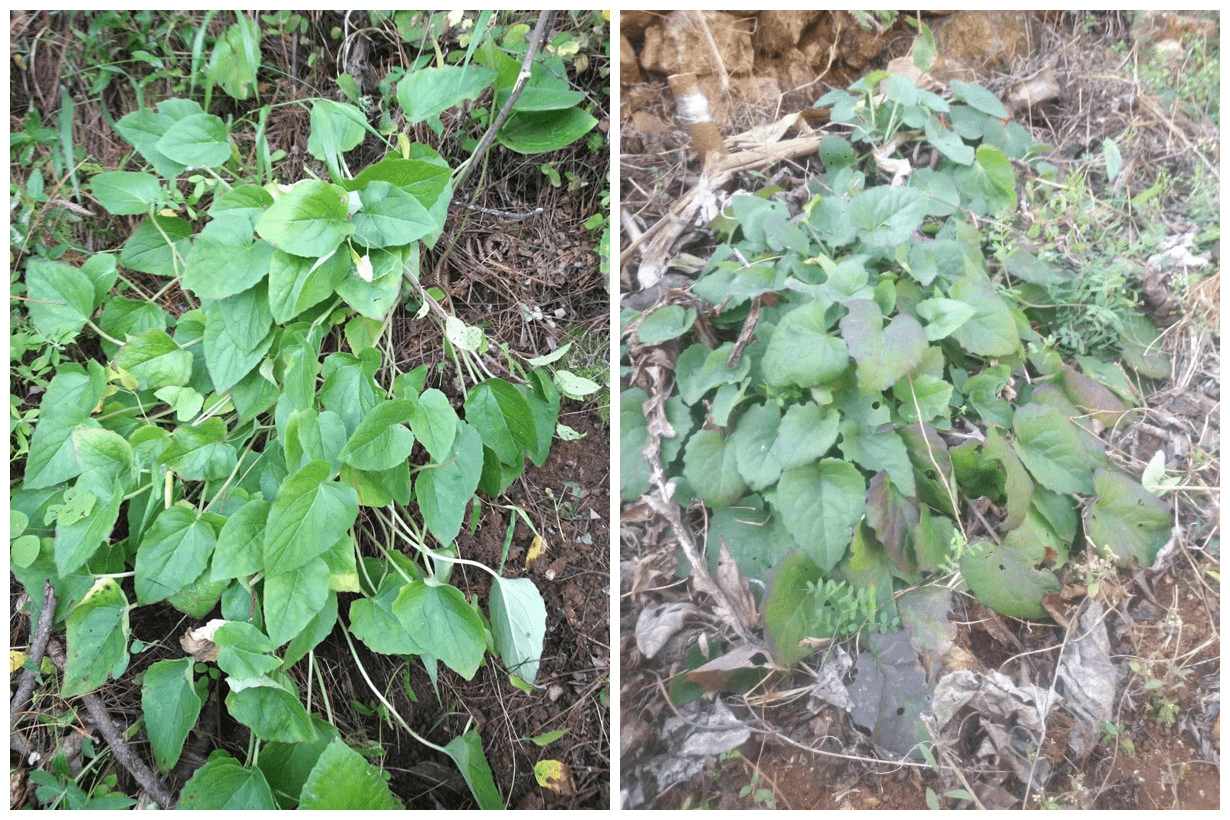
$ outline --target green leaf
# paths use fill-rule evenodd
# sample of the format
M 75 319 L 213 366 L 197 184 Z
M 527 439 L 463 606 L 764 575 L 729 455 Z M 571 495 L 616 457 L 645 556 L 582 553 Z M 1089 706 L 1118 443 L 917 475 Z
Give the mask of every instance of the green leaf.
M 481 809 L 504 809 L 503 800 L 495 783 L 489 766 L 482 750 L 481 739 L 477 732 L 472 730 L 454 738 L 446 745 L 444 750 L 456 763 Z
M 282 664 L 274 654 L 275 644 L 253 624 L 243 621 L 225 621 L 219 625 L 211 638 L 218 648 L 217 663 L 220 669 L 230 677 L 240 679 L 257 678 L 278 668 Z
M 133 215 L 147 213 L 150 206 L 160 199 L 161 187 L 159 180 L 154 175 L 141 172 L 114 171 L 95 174 L 91 180 L 91 188 L 101 205 L 112 215 Z
M 1015 323 L 1007 304 L 988 282 L 971 277 L 955 282 L 950 291 L 951 299 L 964 303 L 974 309 L 974 314 L 949 334 L 968 351 L 980 356 L 999 357 L 1012 355 L 1020 350 L 1020 342 Z
M 414 414 L 414 402 L 407 400 L 385 400 L 376 406 L 359 425 L 346 443 L 340 454 L 342 461 L 361 470 L 379 471 L 389 469 L 408 459 L 415 441 L 413 433 L 403 425 Z
M 227 127 L 221 118 L 205 113 L 198 113 L 179 119 L 169 125 L 154 147 L 172 161 L 188 167 L 212 168 L 224 164 L 231 156 L 231 146 Z
M 367 350 L 358 356 L 342 353 L 334 353 L 325 358 L 321 372 L 323 382 L 318 395 L 325 408 L 338 414 L 343 420 L 348 433 L 353 433 L 367 413 L 385 399 L 384 393 L 376 386 L 373 375 L 380 366 L 380 354 L 374 350 Z
M 729 437 L 728 444 L 734 451 L 738 470 L 748 486 L 754 490 L 760 490 L 775 483 L 782 472 L 781 454 L 776 447 L 781 420 L 780 410 L 773 404 L 752 406 L 740 418 L 736 428 Z
M 857 229 L 859 238 L 865 246 L 891 248 L 908 241 L 912 233 L 920 227 L 926 216 L 927 196 L 920 190 L 908 187 L 877 186 L 866 190 L 856 195 L 851 199 L 847 216 Z
M 313 461 L 286 479 L 281 486 L 269 512 L 263 547 L 265 571 L 271 574 L 285 573 L 302 566 L 326 551 L 342 538 L 357 518 L 358 508 L 356 492 L 349 485 L 328 481 L 330 469 L 324 461 Z
M 1141 314 L 1133 312 L 1124 318 L 1124 327 L 1119 339 L 1124 363 L 1144 377 L 1155 379 L 1168 379 L 1171 373 L 1171 362 L 1164 350 L 1162 342 L 1162 335 L 1150 319 Z
M 81 472 L 72 447 L 71 437 L 73 430 L 81 424 L 98 425 L 89 416 L 103 397 L 105 377 L 101 364 L 91 361 L 89 374 L 76 364 L 67 363 L 61 366 L 49 384 L 41 402 L 39 420 L 32 435 L 25 470 L 23 487 L 31 489 L 50 487 L 75 477 Z
M 121 340 L 149 329 L 166 329 L 170 318 L 160 306 L 153 302 L 113 296 L 106 300 L 98 322 L 99 328 L 112 337 Z M 104 351 L 108 356 L 113 356 L 120 347 L 103 339 Z
M 749 579 L 764 582 L 767 578 L 767 572 L 773 567 L 791 550 L 797 550 L 798 546 L 780 521 L 769 512 L 760 493 L 744 497 L 729 507 L 714 510 L 710 518 L 706 552 L 709 558 L 710 570 L 716 574 L 720 556 L 720 547 L 723 543 L 742 574 Z
M 823 572 L 829 572 L 843 556 L 850 542 L 854 527 L 863 516 L 866 483 L 854 465 L 830 457 L 817 463 L 794 468 L 784 472 L 778 484 L 774 504 L 794 539 Z
M 810 636 L 810 618 L 808 614 L 809 585 L 819 582 L 822 577 L 820 569 L 805 553 L 796 551 L 786 556 L 771 573 L 763 607 L 763 618 L 765 633 L 774 658 L 780 666 L 792 667 L 815 650 L 798 645 L 802 639 Z
M 954 178 L 962 195 L 965 206 L 979 215 L 997 215 L 1006 213 L 1017 208 L 1017 198 L 1015 184 L 1016 178 L 1010 161 L 1003 151 L 983 142 L 975 151 L 975 160 L 972 165 L 955 169 Z
M 270 272 L 274 250 L 271 244 L 263 240 L 236 242 L 216 236 L 220 232 L 214 229 L 216 220 L 208 225 L 195 240 L 187 256 L 182 285 L 203 299 L 220 299 L 248 290 Z
M 262 551 L 259 546 L 263 543 L 265 522 L 271 505 L 262 498 L 253 498 L 228 517 L 218 536 L 213 555 L 210 576 L 212 581 L 251 576 L 263 568 Z
M 66 698 L 88 693 L 102 685 L 109 676 L 118 678 L 126 668 L 128 660 L 127 642 L 129 635 L 128 602 L 116 581 L 111 578 L 99 578 L 80 602 L 69 611 L 67 623 L 64 679 L 60 690 Z
M 986 460 L 998 462 L 1003 476 L 1004 498 L 1007 514 L 1003 526 L 1007 531 L 1019 527 L 1029 510 L 1034 493 L 1034 484 L 1026 468 L 1017 457 L 1014 449 L 1008 446 L 995 427 L 989 427 L 983 448 L 983 456 Z
M 533 581 L 527 578 L 511 579 L 494 576 L 491 589 L 489 609 L 491 625 L 497 648 L 508 670 L 529 683 L 533 683 L 536 677 L 546 632 L 546 606 Z
M 303 311 L 332 296 L 336 288 L 350 273 L 354 267 L 349 251 L 344 248 L 338 248 L 320 259 L 315 259 L 297 256 L 276 250 L 271 255 L 268 287 L 270 307 L 274 320 L 280 323 L 289 321 Z
M 329 466 L 329 477 L 334 476 L 342 466 L 341 451 L 345 446 L 347 437 L 344 423 L 336 413 L 328 410 L 318 412 L 310 408 L 291 413 L 286 421 L 283 436 L 286 465 L 289 471 L 296 471 L 311 461 L 325 461 Z
M 223 392 L 233 387 L 257 367 L 276 339 L 277 330 L 271 330 L 265 340 L 249 351 L 245 351 L 239 341 L 232 334 L 224 315 L 225 309 L 224 302 L 215 301 L 206 303 L 203 345 L 207 369 L 216 391 Z
M 131 445 L 120 435 L 109 430 L 82 427 L 73 431 L 72 442 L 76 458 L 83 474 L 83 478 L 91 488 L 97 489 L 99 497 L 107 497 L 114 493 L 125 494 L 132 483 L 135 466 L 134 455 Z
M 926 122 L 925 131 L 928 142 L 942 153 L 948 160 L 959 165 L 968 166 L 974 162 L 975 156 L 974 148 L 966 144 L 957 133 L 944 127 L 937 116 L 930 116 Z
M 1016 435 L 1014 449 L 1034 477 L 1045 487 L 1061 494 L 1076 493 L 1091 495 L 1094 491 L 1092 468 L 1076 428 L 1059 410 L 1051 406 L 1030 403 L 1018 408 L 1013 419 L 1013 429 Z
M 416 197 L 424 207 L 436 214 L 441 198 L 446 204 L 450 197 L 449 184 L 451 169 L 436 153 L 432 152 L 425 158 L 406 159 L 398 155 L 388 157 L 366 168 L 354 179 L 345 183 L 349 190 L 359 190 L 374 181 L 385 181 L 404 189 Z M 412 157 L 416 146 L 412 145 Z M 426 146 L 417 146 L 427 151 Z
M 332 253 L 345 238 L 355 231 L 349 217 L 347 190 L 318 180 L 305 180 L 298 183 L 288 192 L 277 198 L 256 223 L 256 231 L 264 239 L 285 253 L 315 259 Z
M 194 510 L 174 505 L 160 513 L 142 539 L 135 560 L 135 587 L 139 605 L 145 605 L 163 600 L 193 583 L 205 570 L 216 542 L 216 536 L 210 523 Z
M 556 111 L 540 112 L 516 112 L 506 121 L 497 134 L 497 140 L 507 148 L 521 154 L 534 154 L 550 152 L 564 147 L 579 139 L 595 127 L 599 123 L 593 116 L 578 108 L 571 108 Z
M 129 338 L 116 357 L 115 365 L 127 371 L 137 378 L 137 389 L 144 390 L 170 386 L 176 387 L 186 385 L 192 376 L 193 358 L 191 353 L 182 349 L 164 330 L 156 328 L 147 330 Z
M 478 431 L 484 444 L 492 449 L 505 464 L 515 465 L 521 461 L 527 451 L 535 450 L 537 446 L 537 431 L 532 413 L 524 396 L 512 385 L 500 379 L 488 379 L 472 388 L 465 402 L 466 421 Z
M 383 772 L 370 764 L 357 752 L 335 737 L 324 750 L 303 785 L 299 800 L 299 810 L 403 810 L 404 806 L 391 792 Z
M 402 188 L 388 182 L 376 180 L 359 189 L 361 208 L 353 214 L 354 241 L 371 248 L 386 248 L 406 245 L 420 239 L 439 227 L 435 219 L 417 198 Z
M 316 731 L 316 740 L 299 743 L 270 742 L 262 747 L 258 763 L 281 809 L 293 809 L 298 805 L 303 786 L 324 750 L 338 734 L 337 729 L 322 719 L 313 717 L 312 721 Z
M 409 418 L 409 425 L 415 437 L 425 448 L 435 463 L 442 464 L 452 451 L 453 444 L 459 432 L 460 421 L 447 396 L 437 389 L 432 388 L 422 392 L 413 403 L 413 410 Z
M 79 269 L 63 264 L 36 258 L 29 261 L 26 271 L 27 294 L 28 300 L 25 304 L 35 328 L 55 344 L 64 344 L 75 338 L 81 331 L 95 308 L 95 292 L 92 281 Z
M 666 305 L 645 315 L 636 331 L 639 342 L 644 345 L 655 345 L 680 336 L 689 331 L 696 318 L 696 311 L 690 308 L 686 309 L 678 305 Z
M 181 792 L 177 808 L 185 810 L 218 810 L 241 811 L 272 810 L 278 808 L 269 787 L 260 769 L 249 769 L 242 766 L 226 752 L 220 749 L 213 751 L 205 765 L 196 771 Z
M 725 507 L 737 501 L 747 489 L 747 485 L 738 467 L 736 447 L 715 430 L 700 430 L 693 434 L 687 444 L 684 456 L 684 475 L 692 485 L 698 496 L 710 507 Z
M 946 217 L 954 213 L 960 205 L 960 195 L 948 169 L 937 171 L 924 167 L 914 171 L 910 178 L 909 185 L 924 192 L 927 198 L 925 204 L 927 216 L 938 217 Z M 910 247 L 911 252 L 922 246 Z
M 165 277 L 180 275 L 184 267 L 184 261 L 190 250 L 191 224 L 177 216 L 152 215 L 144 219 L 133 232 L 125 243 L 120 256 L 120 263 L 129 268 L 143 272 Z
M 983 542 L 972 546 L 961 557 L 961 571 L 978 600 L 1001 614 L 1023 619 L 1042 620 L 1049 617 L 1041 602 L 1046 594 L 1059 590 L 1061 586 L 1054 573 L 1046 569 L 1038 569 L 1034 566 L 1041 562 L 1043 556 L 1008 544 L 998 545 Z
M 1158 553 L 1169 539 L 1173 521 L 1171 511 L 1166 503 L 1148 491 L 1130 476 L 1113 469 L 1099 469 L 1094 476 L 1094 489 L 1096 496 L 1094 503 L 1085 509 L 1083 519 L 1088 539 L 1101 550 L 1108 550 L 1116 556 L 1121 567 L 1133 562 L 1140 568 L 1151 567 Z
M 787 313 L 773 330 L 761 365 L 767 382 L 775 387 L 797 386 L 805 389 L 823 384 L 836 378 L 846 369 L 849 359 L 847 344 L 841 339 L 828 334 L 825 315 L 827 306 L 823 299 L 815 299 Z
M 415 480 L 415 496 L 426 527 L 442 545 L 450 544 L 460 531 L 466 507 L 478 487 L 483 467 L 483 443 L 478 433 L 469 423 L 459 423 L 460 427 L 450 456 L 436 464 L 422 467 Z
M 868 300 L 856 299 L 847 302 L 848 314 L 840 320 L 841 331 L 850 355 L 857 363 L 857 376 L 860 392 L 867 395 L 879 393 L 887 389 L 920 363 L 927 348 L 927 341 L 921 325 L 909 314 L 899 314 L 891 320 L 886 328 L 882 326 L 883 315 L 876 303 Z
M 1005 269 L 1011 276 L 1029 283 L 1047 286 L 1060 285 L 1071 280 L 1071 275 L 1038 258 L 1032 253 L 1023 247 L 1017 246 L 1003 260 Z
M 907 379 L 903 379 L 894 384 L 892 392 L 899 402 L 898 410 L 904 422 L 911 423 L 919 421 L 919 413 L 923 422 L 931 422 L 937 419 L 946 418 L 949 412 L 949 404 L 953 389 L 951 385 L 942 378 L 925 373 Z M 914 404 L 917 400 L 917 410 Z
M 620 464 L 620 498 L 624 501 L 633 501 L 649 490 L 649 470 L 648 463 L 642 452 L 648 441 L 648 431 L 643 406 L 648 397 L 643 389 L 634 387 L 620 391 L 620 428 L 619 442 Z
M 287 645 L 283 653 L 282 664 L 285 668 L 289 668 L 318 646 L 332 631 L 338 621 L 338 610 L 337 591 L 358 592 L 359 588 L 356 575 L 352 571 L 349 577 L 355 580 L 353 584 L 338 585 L 334 583 L 338 573 L 331 574 L 329 585 L 329 591 L 323 606 Z M 347 547 L 351 546 L 347 540 Z
M 221 314 L 227 327 L 227 335 L 246 353 L 255 350 L 265 341 L 273 324 L 273 319 L 269 303 L 267 284 L 262 281 L 249 289 L 221 300 Z
M 166 157 L 157 147 L 158 142 L 167 129 L 175 120 L 169 113 L 147 109 L 140 109 L 130 113 L 115 123 L 115 127 L 122 137 L 135 147 L 140 154 L 153 166 L 159 175 L 167 179 L 172 179 L 185 170 L 185 166 Z M 172 101 L 168 100 L 161 104 L 160 109 L 168 106 Z M 199 105 L 192 103 L 197 114 L 201 111 Z M 181 103 L 191 102 L 184 100 L 177 100 Z
M 317 557 L 290 571 L 267 575 L 264 584 L 264 605 L 266 630 L 274 646 L 280 646 L 298 635 L 304 628 L 325 606 L 329 593 L 330 570 L 324 559 Z
M 248 100 L 256 90 L 258 71 L 261 59 L 259 24 L 239 12 L 237 22 L 229 27 L 217 41 L 209 62 L 207 73 L 210 80 L 220 86 L 228 95 L 237 100 Z
M 422 69 L 411 72 L 398 83 L 396 95 L 407 121 L 412 123 L 431 120 L 447 109 L 459 105 L 466 100 L 476 99 L 495 79 L 495 71 L 480 66 L 470 65 L 465 67 L 445 66 Z
M 225 424 L 220 417 L 213 417 L 197 426 L 186 425 L 178 427 L 172 435 L 170 444 L 159 459 L 184 479 L 198 481 L 221 479 L 229 475 L 237 463 L 237 456 L 234 446 L 225 443 L 227 432 Z
M 145 673 L 142 680 L 141 701 L 146 730 L 158 769 L 166 773 L 178 762 L 184 742 L 200 714 L 202 703 L 194 688 L 192 672 L 194 663 L 192 657 L 176 660 L 165 660 L 154 663 Z
M 569 398 L 576 400 L 583 399 L 599 391 L 602 386 L 589 379 L 577 375 L 565 369 L 558 369 L 552 374 L 560 393 Z
M 310 717 L 296 695 L 278 682 L 268 677 L 258 677 L 250 679 L 227 678 L 230 692 L 225 701 L 226 708 L 235 719 L 250 728 L 256 736 L 264 740 L 287 742 L 311 742 L 316 736 Z
M 273 203 L 273 196 L 261 186 L 249 183 L 236 185 L 228 191 L 216 197 L 209 210 L 211 223 L 228 223 L 236 226 L 233 235 L 237 237 L 246 234 L 251 234 L 259 217 Z
M 313 100 L 310 117 L 310 130 L 307 148 L 309 153 L 334 169 L 339 169 L 343 153 L 353 149 L 362 141 L 369 126 L 363 112 L 354 106 L 326 99 Z
M 996 96 L 991 92 L 980 85 L 963 82 L 959 80 L 952 80 L 950 84 L 954 94 L 957 98 L 962 99 L 972 107 L 977 110 L 992 117 L 1000 119 L 1008 119 L 1011 115 Z
M 412 635 L 425 654 L 430 654 L 442 661 L 467 680 L 471 680 L 482 660 L 486 645 L 482 620 L 457 588 L 445 585 L 432 586 L 423 581 L 414 581 L 403 588 L 393 605 L 393 610 L 404 629 Z
M 914 423 L 898 428 L 897 432 L 905 443 L 910 461 L 914 468 L 916 484 L 920 500 L 952 517 L 956 515 L 951 497 L 957 495 L 958 490 L 954 476 L 951 456 L 944 440 L 934 428 L 924 423 Z
M 201 619 L 210 613 L 221 599 L 224 592 L 229 585 L 227 581 L 210 581 L 207 570 L 188 585 L 167 598 L 167 603 L 180 612 L 194 619 Z
M 976 309 L 966 302 L 939 297 L 922 300 L 916 306 L 917 313 L 928 323 L 924 330 L 927 341 L 937 341 L 952 334 L 976 314 Z
M 371 249 L 368 254 L 373 268 L 372 282 L 366 282 L 353 271 L 335 284 L 335 292 L 362 316 L 372 321 L 378 327 L 382 327 L 384 318 L 396 302 L 400 291 L 404 271 L 408 271 L 413 278 L 417 278 L 418 272 L 420 242 L 399 248 L 385 249 Z M 350 347 L 355 350 L 353 342 Z
M 571 90 L 565 82 L 555 85 L 536 85 L 532 79 L 513 106 L 513 111 L 549 111 L 570 108 L 583 102 L 585 98 L 583 92 Z M 510 94 L 511 90 L 501 88 L 496 95 L 497 105 L 502 107 Z M 534 65 L 533 69 L 538 69 L 540 65 Z
M 72 431 L 70 440 L 75 459 L 80 466 L 81 476 L 72 490 L 65 493 L 66 501 L 70 492 L 77 493 L 86 504 L 91 498 L 95 502 L 77 520 L 65 520 L 62 512 L 55 529 L 54 553 L 56 566 L 62 578 L 76 570 L 92 557 L 112 531 L 117 520 L 120 505 L 132 482 L 134 458 L 130 445 L 116 433 L 94 427 L 81 426 Z
M 687 405 L 693 405 L 712 388 L 725 384 L 736 384 L 743 380 L 750 371 L 750 361 L 746 356 L 733 368 L 727 365 L 733 348 L 733 343 L 728 342 L 711 351 L 699 342 L 690 346 L 680 354 L 676 363 L 677 391 Z
M 727 308 L 737 307 L 757 295 L 783 289 L 786 279 L 786 271 L 775 266 L 763 265 L 740 266 L 722 262 L 712 271 L 702 276 L 692 287 L 692 293 L 713 305 L 726 304 Z M 638 335 L 643 343 L 650 343 L 645 339 L 661 336 L 669 330 L 678 314 L 670 313 L 658 319 L 658 314 L 674 306 L 668 306 L 648 315 L 638 331 Z M 686 332 L 686 326 L 681 332 Z
M 416 655 L 423 651 L 422 647 L 404 627 L 393 611 L 393 606 L 405 585 L 400 576 L 395 573 L 391 573 L 382 583 L 376 596 L 355 599 L 349 607 L 350 631 L 373 651 L 390 655 Z

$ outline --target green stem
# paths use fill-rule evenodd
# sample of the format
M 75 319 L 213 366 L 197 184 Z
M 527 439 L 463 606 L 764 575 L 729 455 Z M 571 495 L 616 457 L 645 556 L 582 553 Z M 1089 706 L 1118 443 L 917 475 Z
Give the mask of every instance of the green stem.
M 356 666 L 372 693 L 387 710 L 392 718 L 415 739 L 424 745 L 434 750 L 448 755 L 448 751 L 443 747 L 433 743 L 416 733 L 400 715 L 392 704 L 387 701 L 374 685 L 359 658 L 347 628 L 343 626 L 342 633 L 345 638 Z

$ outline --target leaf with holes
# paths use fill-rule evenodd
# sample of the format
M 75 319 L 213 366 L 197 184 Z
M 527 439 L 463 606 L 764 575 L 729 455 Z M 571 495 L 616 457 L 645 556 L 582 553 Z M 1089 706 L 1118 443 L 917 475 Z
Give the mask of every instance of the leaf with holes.
M 1167 504 L 1124 473 L 1113 469 L 1100 469 L 1094 474 L 1095 501 L 1086 508 L 1083 519 L 1088 537 L 1099 549 L 1109 549 L 1117 558 L 1120 565 L 1125 566 L 1134 561 L 1138 567 L 1150 567 L 1159 552 L 1169 539 L 1172 523 L 1172 515 Z

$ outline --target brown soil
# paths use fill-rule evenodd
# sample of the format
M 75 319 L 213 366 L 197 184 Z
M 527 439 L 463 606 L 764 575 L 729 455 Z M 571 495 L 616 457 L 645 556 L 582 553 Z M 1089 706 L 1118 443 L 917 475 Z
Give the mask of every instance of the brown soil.
M 645 498 L 624 504 L 621 515 L 621 800 L 624 808 L 926 809 L 929 790 L 945 808 L 973 805 L 958 792 L 971 788 L 988 808 L 1020 808 L 1024 785 L 973 755 L 985 735 L 968 712 L 942 779 L 933 768 L 914 761 L 885 761 L 843 712 L 827 706 L 818 711 L 796 694 L 815 680 L 799 671 L 769 683 L 753 697 L 717 696 L 751 730 L 751 739 L 706 764 L 703 772 L 669 782 L 639 777 L 647 759 L 669 759 L 683 736 L 665 731 L 665 722 L 690 719 L 667 699 L 665 685 L 684 668 L 684 651 L 700 638 L 730 640 L 734 631 L 678 570 L 679 536 Z M 1111 660 L 1120 672 L 1111 729 L 1083 759 L 1070 759 L 1066 740 L 1073 718 L 1061 709 L 1051 714 L 1041 755 L 1051 771 L 1040 794 L 1030 793 L 1029 807 L 1203 809 L 1219 807 L 1220 602 L 1217 492 L 1171 494 L 1182 529 L 1170 558 L 1156 569 L 1119 572 L 1103 586 L 1099 599 L 1108 606 Z M 1110 136 L 1129 146 L 1124 161 L 1151 183 L 1160 167 L 1181 180 L 1203 156 L 1164 147 L 1182 131 L 1187 145 L 1215 145 L 1217 134 L 1183 116 L 1155 118 L 1148 98 L 1123 106 L 1133 91 L 1132 77 L 1116 72 L 1123 55 L 1110 49 L 1119 40 L 1134 48 L 1123 15 L 1046 13 L 1021 22 L 1028 53 L 948 55 L 951 75 L 981 83 L 1005 98 L 1026 77 L 1053 70 L 1065 79 L 1060 97 L 1017 117 L 1058 150 L 1054 161 L 1068 168 Z M 723 137 L 777 120 L 906 53 L 914 37 L 901 19 L 879 35 L 852 30 L 847 13 L 767 12 L 744 11 L 706 19 L 728 63 L 744 66 L 725 91 L 712 73 L 699 77 Z M 634 241 L 667 214 L 673 202 L 695 188 L 701 169 L 686 127 L 679 126 L 663 71 L 684 70 L 672 64 L 665 12 L 624 12 L 621 67 L 637 81 L 624 87 L 620 134 L 622 206 L 634 230 L 624 229 L 620 276 L 624 304 L 640 310 L 662 301 L 688 305 L 687 277 L 673 271 L 644 293 L 637 274 L 649 243 Z M 1159 447 L 1184 453 L 1170 469 L 1191 470 L 1192 484 L 1217 488 L 1218 346 L 1215 323 L 1217 276 L 1206 278 L 1215 296 L 1206 303 L 1185 302 L 1166 289 L 1174 330 L 1166 344 L 1175 364 L 1173 382 L 1146 401 L 1169 419 L 1170 431 L 1149 442 L 1143 428 L 1120 432 L 1111 445 L 1142 462 Z M 982 616 L 959 610 L 957 643 L 971 664 L 1046 684 L 1052 680 L 1062 627 L 1008 623 L 1009 635 L 974 626 Z M 635 637 L 638 619 L 650 605 L 672 603 L 695 605 L 676 641 L 650 660 L 640 656 Z M 652 401 L 669 383 L 676 350 L 664 345 L 634 362 Z M 712 234 L 699 223 L 673 227 L 678 240 L 659 257 L 704 259 L 712 248 Z M 746 190 L 757 190 L 767 177 L 789 190 L 810 172 L 805 156 L 741 180 Z M 750 54 L 724 44 L 740 30 L 752 32 Z M 683 520 L 698 541 L 706 520 L 696 514 Z M 1214 455 L 1203 468 L 1185 455 L 1198 449 Z M 1183 201 L 1174 201 L 1174 225 L 1183 225 Z M 793 33 L 795 46 L 780 47 L 782 32 Z M 953 31 L 985 24 L 954 20 Z M 680 48 L 708 48 L 679 36 Z M 947 17 L 925 19 L 936 29 Z

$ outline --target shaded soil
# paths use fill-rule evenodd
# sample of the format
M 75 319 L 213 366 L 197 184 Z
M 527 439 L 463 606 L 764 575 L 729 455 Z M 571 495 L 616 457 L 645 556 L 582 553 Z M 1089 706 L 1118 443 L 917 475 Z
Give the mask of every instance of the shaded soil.
M 687 666 L 686 651 L 706 641 L 729 642 L 735 633 L 680 569 L 679 537 L 647 496 L 622 506 L 620 639 L 621 803 L 624 808 L 926 809 L 930 790 L 942 808 L 972 807 L 971 794 L 988 808 L 1020 808 L 1026 789 L 1007 768 L 976 754 L 988 735 L 970 708 L 953 718 L 952 757 L 942 771 L 913 760 L 891 760 L 840 710 L 806 696 L 817 675 L 808 667 L 773 679 L 749 696 L 705 695 L 699 708 L 675 706 L 666 690 Z M 1107 608 L 1110 656 L 1118 674 L 1113 717 L 1091 750 L 1078 759 L 1067 744 L 1074 718 L 1061 708 L 1052 713 L 1037 756 L 1049 774 L 1029 795 L 1029 807 L 1100 809 L 1203 809 L 1219 807 L 1220 589 L 1218 421 L 1220 408 L 1218 273 L 1203 280 L 1213 297 L 1201 299 L 1167 285 L 1155 296 L 1146 278 L 1141 302 L 1161 327 L 1172 327 L 1164 343 L 1174 363 L 1172 378 L 1145 393 L 1151 419 L 1165 418 L 1166 433 L 1151 433 L 1148 424 L 1104 435 L 1114 451 L 1138 472 L 1154 451 L 1164 449 L 1168 468 L 1189 477 L 1190 491 L 1170 495 L 1178 525 L 1172 551 L 1152 568 L 1113 572 L 1095 595 Z M 1122 13 L 1046 14 L 1030 19 L 1024 29 L 1032 50 L 999 62 L 980 54 L 960 63 L 960 78 L 981 83 L 1006 99 L 1025 80 L 1051 70 L 1062 79 L 1058 96 L 1017 116 L 1039 139 L 1055 146 L 1055 163 L 1068 169 L 1099 155 L 1103 138 L 1119 139 L 1133 190 L 1143 190 L 1163 171 L 1177 181 L 1166 217 L 1168 234 L 1190 228 L 1183 192 L 1202 163 L 1216 162 L 1217 129 L 1173 105 L 1163 116 L 1120 67 L 1133 42 Z M 638 310 L 666 302 L 690 306 L 687 274 L 713 250 L 713 235 L 699 222 L 683 226 L 664 258 L 682 261 L 651 288 L 637 278 L 650 244 L 641 241 L 697 183 L 702 167 L 658 65 L 670 64 L 660 31 L 666 12 L 625 12 L 624 70 L 635 62 L 636 82 L 624 88 L 620 136 L 622 206 L 626 215 L 620 276 L 623 305 Z M 788 13 L 731 12 L 735 27 L 754 32 L 747 55 L 724 40 L 721 21 L 710 21 L 732 76 L 728 91 L 711 74 L 700 78 L 723 138 L 804 110 L 812 124 L 825 122 L 824 113 L 805 111 L 818 97 L 908 53 L 913 32 L 899 20 L 879 35 L 851 29 L 846 13 L 799 12 L 800 21 L 783 20 Z M 957 651 L 948 661 L 1045 685 L 1054 680 L 1056 651 L 1066 638 L 1064 628 L 993 618 L 960 601 L 948 618 L 957 625 Z M 716 700 L 725 704 L 751 737 L 684 777 L 669 765 L 694 734 L 678 728 L 709 714 Z M 657 656 L 645 659 L 637 649 L 638 620 L 654 605 L 690 606 L 678 632 Z M 652 400 L 671 386 L 675 346 L 633 350 L 633 370 L 642 381 Z M 768 180 L 791 192 L 815 171 L 815 157 L 800 157 L 737 180 L 743 190 L 756 191 Z M 691 510 L 682 520 L 700 544 L 707 524 L 703 511 Z M 766 44 L 783 31 L 794 31 L 797 45 L 774 49 Z M 1069 618 L 1088 604 L 1078 599 L 1066 607 Z

